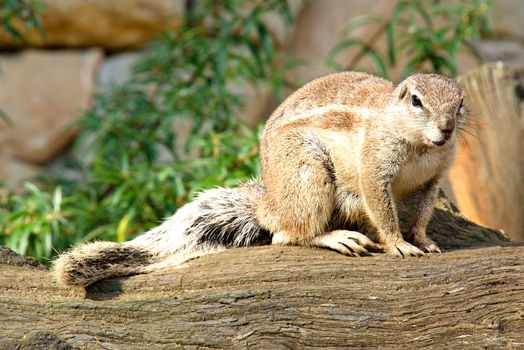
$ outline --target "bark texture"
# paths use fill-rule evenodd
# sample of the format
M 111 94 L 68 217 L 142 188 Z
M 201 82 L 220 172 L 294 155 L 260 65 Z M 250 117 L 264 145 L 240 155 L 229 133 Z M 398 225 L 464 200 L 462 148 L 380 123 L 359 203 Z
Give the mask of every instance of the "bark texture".
M 378 348 L 513 349 L 524 348 L 524 246 L 511 243 L 501 232 L 476 225 L 462 217 L 443 196 L 430 224 L 430 234 L 445 250 L 444 254 L 401 260 L 379 254 L 369 257 L 349 258 L 327 250 L 298 247 L 265 246 L 230 250 L 191 261 L 181 268 L 99 282 L 86 290 L 59 287 L 53 280 L 49 272 L 4 250 L 0 251 L 0 339 L 0 349 L 74 349 L 250 348 L 265 349 L 306 348 Z
M 449 174 L 449 178 L 457 204 L 464 215 L 476 222 L 489 226 L 503 229 L 514 241 L 524 241 L 524 216 L 521 211 L 524 206 L 524 165 L 522 161 L 524 152 L 524 137 L 519 102 L 516 92 L 517 82 L 511 69 L 499 62 L 484 65 L 474 69 L 458 78 L 464 87 L 466 105 L 470 111 L 469 124 L 459 144 L 456 161 Z

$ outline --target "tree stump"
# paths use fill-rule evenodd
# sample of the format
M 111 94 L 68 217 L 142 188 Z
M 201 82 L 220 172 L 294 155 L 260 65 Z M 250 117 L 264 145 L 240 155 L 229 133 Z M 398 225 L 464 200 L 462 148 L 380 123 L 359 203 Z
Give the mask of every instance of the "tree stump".
M 515 241 L 524 241 L 524 165 L 523 161 L 524 147 L 524 139 L 520 109 L 516 91 L 516 82 L 510 69 L 499 63 L 492 63 L 477 68 L 463 75 L 458 79 L 464 86 L 466 106 L 470 109 L 469 125 L 460 141 L 455 163 L 448 176 L 457 204 L 463 214 L 472 220 L 481 224 L 502 229 Z

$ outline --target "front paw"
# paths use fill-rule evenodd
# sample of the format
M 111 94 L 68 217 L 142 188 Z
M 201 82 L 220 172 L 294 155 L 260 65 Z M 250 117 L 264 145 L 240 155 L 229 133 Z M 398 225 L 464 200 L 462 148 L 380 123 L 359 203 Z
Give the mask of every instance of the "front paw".
M 418 248 L 425 253 L 436 253 L 440 254 L 442 253 L 440 249 L 435 242 L 430 239 L 426 237 L 427 238 L 421 239 L 415 239 L 414 244 Z
M 315 239 L 309 243 L 314 246 L 326 248 L 333 250 L 345 255 L 352 256 L 362 256 L 371 255 L 367 249 L 369 249 L 374 252 L 377 251 L 382 251 L 381 247 L 372 241 L 367 237 L 361 233 L 356 231 L 336 230 L 315 238 Z
M 388 255 L 404 258 L 408 256 L 413 256 L 418 257 L 426 255 L 422 250 L 411 244 L 402 239 L 397 239 L 397 240 L 388 244 L 385 244 L 385 250 Z

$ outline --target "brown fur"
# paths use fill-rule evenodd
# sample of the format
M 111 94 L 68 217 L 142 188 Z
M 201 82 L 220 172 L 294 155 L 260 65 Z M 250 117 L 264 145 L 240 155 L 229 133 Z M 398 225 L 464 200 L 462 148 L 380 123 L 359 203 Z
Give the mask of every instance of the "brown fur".
M 442 146 L 436 146 L 444 138 L 441 128 L 448 128 L 464 118 L 458 112 L 462 97 L 462 90 L 453 80 L 437 75 L 413 75 L 395 88 L 391 82 L 362 73 L 347 72 L 327 76 L 309 83 L 290 96 L 273 114 L 267 122 L 261 145 L 262 179 L 267 193 L 258 203 L 257 217 L 262 226 L 273 232 L 273 243 L 316 245 L 338 250 L 341 244 L 348 246 L 348 239 L 344 237 L 343 242 L 331 239 L 351 224 L 363 227 L 366 234 L 382 243 L 390 255 L 422 255 L 423 251 L 439 251 L 438 247 L 425 236 L 425 228 L 432 212 L 438 180 L 453 158 L 455 139 L 454 130 Z M 405 241 L 400 230 L 397 207 L 405 202 L 412 206 L 414 217 L 405 235 L 416 247 Z M 421 101 L 424 108 L 416 108 L 410 101 L 415 93 Z M 334 235 L 329 229 L 338 229 Z
M 105 278 L 146 272 L 165 267 L 179 265 L 189 259 L 231 247 L 247 246 L 262 243 L 303 245 L 329 248 L 346 255 L 367 254 L 369 249 L 381 249 L 372 240 L 379 242 L 388 254 L 399 256 L 422 255 L 426 252 L 440 252 L 436 244 L 426 237 L 425 230 L 433 209 L 438 181 L 453 159 L 457 131 L 464 125 L 465 111 L 462 105 L 462 91 L 456 82 L 443 76 L 422 74 L 413 75 L 395 87 L 391 82 L 363 73 L 347 72 L 327 76 L 313 81 L 301 88 L 284 101 L 267 121 L 260 147 L 262 178 L 234 188 L 218 188 L 205 191 L 158 226 L 131 241 L 122 244 L 105 242 L 88 243 L 63 254 L 55 261 L 55 275 L 62 284 L 85 286 Z M 408 223 L 401 229 L 397 210 L 402 207 L 409 209 L 410 217 L 402 221 Z

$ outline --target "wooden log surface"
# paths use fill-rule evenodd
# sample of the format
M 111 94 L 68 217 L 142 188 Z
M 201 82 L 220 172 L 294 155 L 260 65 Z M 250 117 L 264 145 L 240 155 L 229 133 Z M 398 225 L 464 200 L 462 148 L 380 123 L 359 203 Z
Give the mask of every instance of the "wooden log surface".
M 524 246 L 509 242 L 500 232 L 476 225 L 464 219 L 445 198 L 441 199 L 430 226 L 430 233 L 446 251 L 442 254 L 402 260 L 379 254 L 368 257 L 351 258 L 323 249 L 269 246 L 235 249 L 189 261 L 184 267 L 168 269 L 149 274 L 103 281 L 84 290 L 58 286 L 47 270 L 8 253 L 0 254 L 0 349 L 136 349 L 221 348 L 292 349 L 296 348 L 479 349 L 524 349 Z
M 186 267 L 105 282 L 91 288 L 86 292 L 58 287 L 47 273 L 28 267 L 0 266 L 0 316 L 2 320 L 0 348 L 11 349 L 21 342 L 30 341 L 35 331 L 47 331 L 73 346 L 88 349 L 156 349 L 180 346 L 210 348 L 265 348 L 270 349 L 314 347 L 390 348 L 503 349 L 524 348 L 524 246 L 496 246 L 452 251 L 439 256 L 398 260 L 383 255 L 371 257 L 348 258 L 326 250 L 297 247 L 259 247 L 232 250 L 191 261 Z

